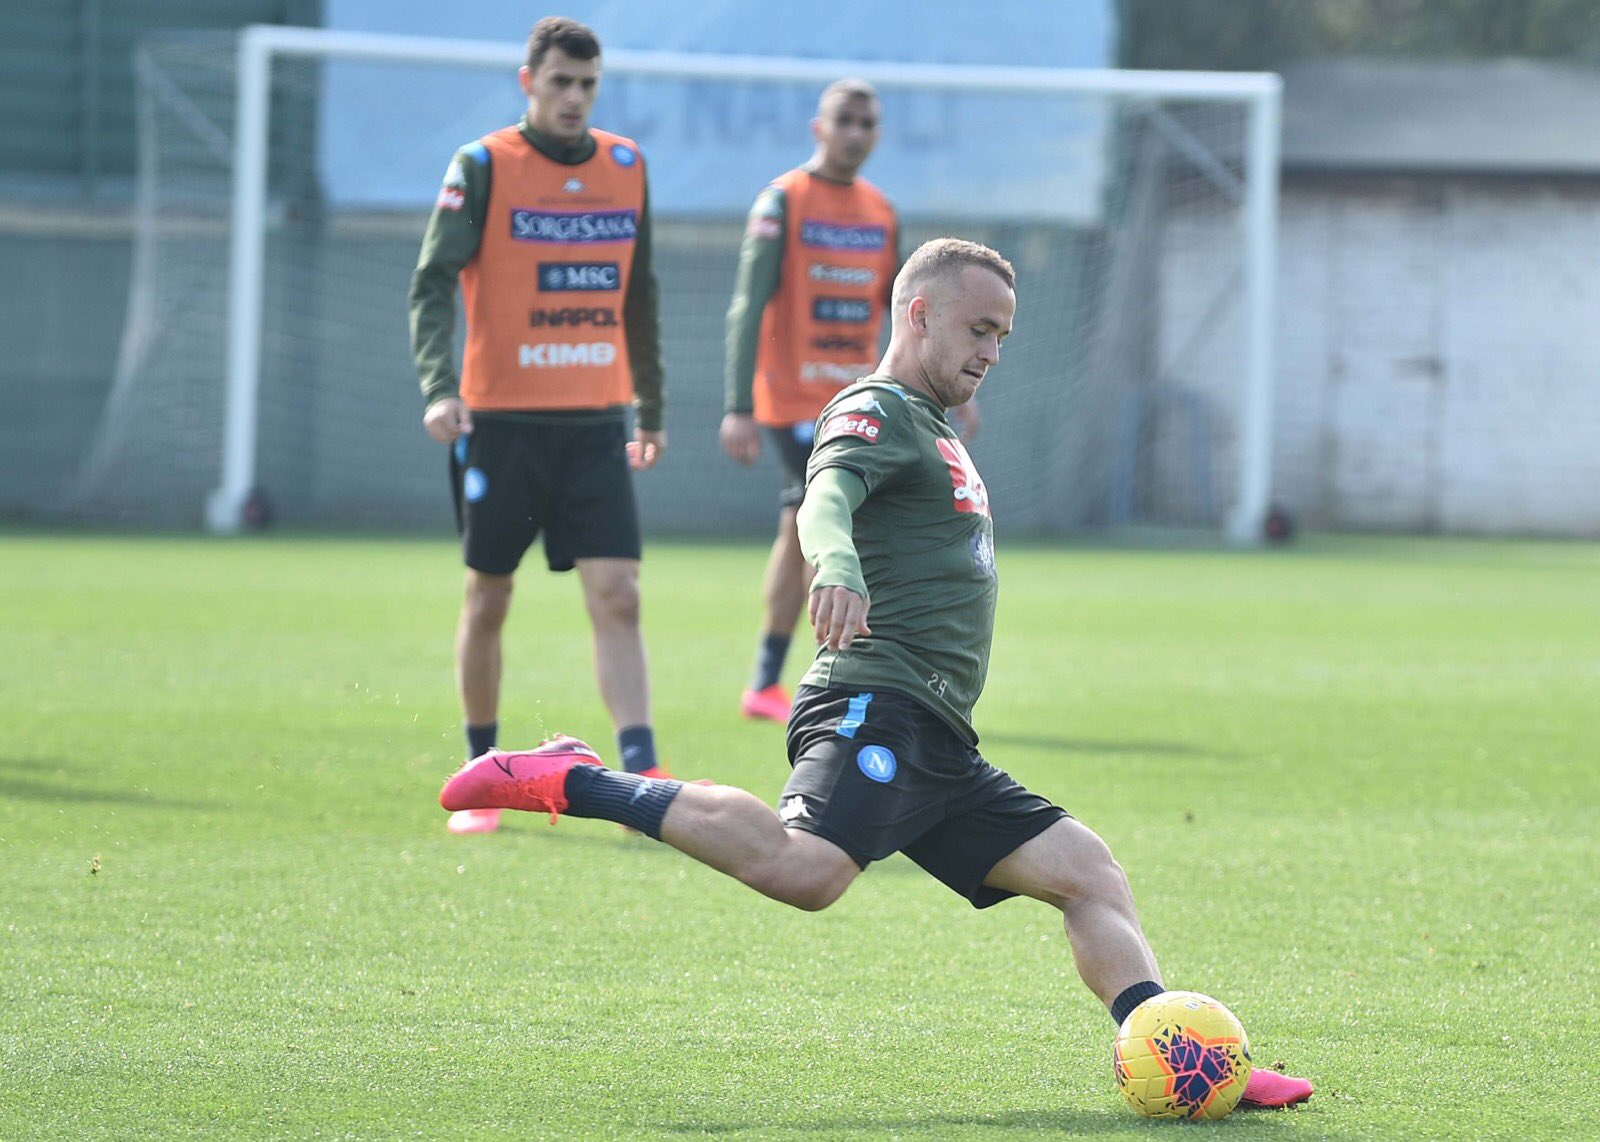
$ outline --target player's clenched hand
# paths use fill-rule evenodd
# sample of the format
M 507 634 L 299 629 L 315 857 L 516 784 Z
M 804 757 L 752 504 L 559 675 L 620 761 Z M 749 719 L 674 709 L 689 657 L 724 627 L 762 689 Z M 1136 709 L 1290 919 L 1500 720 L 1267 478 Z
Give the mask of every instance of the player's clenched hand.
M 424 426 L 431 439 L 441 443 L 452 443 L 461 435 L 470 434 L 473 426 L 470 411 L 460 397 L 443 398 L 427 407 L 424 417 Z
M 664 453 L 667 441 L 664 430 L 649 430 L 637 429 L 635 435 L 635 440 L 627 444 L 626 449 L 630 466 L 638 471 L 652 468 Z
M 760 432 L 751 414 L 731 412 L 725 415 L 719 428 L 719 441 L 724 451 L 731 459 L 744 466 L 749 466 L 758 459 L 761 448 Z
M 841 586 L 817 588 L 810 593 L 809 612 L 818 644 L 832 650 L 846 650 L 857 635 L 872 635 L 866 622 L 871 600 Z

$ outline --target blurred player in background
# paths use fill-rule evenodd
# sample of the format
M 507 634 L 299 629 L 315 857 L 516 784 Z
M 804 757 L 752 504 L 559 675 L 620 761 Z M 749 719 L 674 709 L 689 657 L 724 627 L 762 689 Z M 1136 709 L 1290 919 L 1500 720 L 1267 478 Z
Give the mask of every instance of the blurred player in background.
M 998 591 L 990 507 L 984 483 L 945 414 L 971 398 L 999 357 L 1016 309 L 1013 267 L 993 249 L 957 239 L 942 239 L 921 246 L 900 271 L 893 291 L 893 336 L 878 371 L 837 395 L 822 414 L 798 525 L 803 551 L 815 571 L 809 610 L 820 650 L 796 698 L 787 743 L 792 772 L 776 812 L 744 790 L 613 773 L 580 740 L 560 737 L 530 752 L 496 752 L 469 763 L 447 781 L 440 798 L 446 809 L 488 805 L 617 821 L 668 844 L 774 899 L 808 911 L 830 906 L 868 865 L 899 851 L 979 909 L 1025 895 L 1060 909 L 1078 973 L 1119 1025 L 1138 1004 L 1166 990 L 1122 869 L 1097 834 L 981 756 L 970 716 L 986 679 Z M 1250 1075 L 1243 1100 L 1254 1105 L 1283 1106 L 1310 1097 L 1311 1084 L 1261 1067 Z
M 652 265 L 648 193 L 643 157 L 633 141 L 588 126 L 601 72 L 600 45 L 590 28 L 555 16 L 535 25 L 518 78 L 529 107 L 522 121 L 460 149 L 451 162 L 429 222 L 409 295 L 412 345 L 426 403 L 424 425 L 431 438 L 450 446 L 451 485 L 468 573 L 456 640 L 456 668 L 470 758 L 485 753 L 496 743 L 502 664 L 502 634 L 519 560 L 542 531 L 549 569 L 578 571 L 592 628 L 596 674 L 628 770 L 657 774 L 645 652 L 639 626 L 640 524 L 629 467 L 651 468 L 666 448 L 656 286 Z M 468 337 L 459 382 L 453 366 L 454 299 L 458 278 L 464 298 Z M 448 825 L 456 833 L 489 832 L 499 824 L 498 809 L 454 813 Z M 629 404 L 638 419 L 633 441 L 626 440 Z
M 778 529 L 763 579 L 763 626 L 753 677 L 740 702 L 744 716 L 787 722 L 791 701 L 779 680 L 811 577 L 796 534 L 796 513 L 804 494 L 804 476 L 818 413 L 840 389 L 870 371 L 879 346 L 885 306 L 899 261 L 899 225 L 888 198 L 858 173 L 880 139 L 881 103 L 874 88 L 861 79 L 841 79 L 824 89 L 811 127 L 817 145 L 810 161 L 778 178 L 759 194 L 749 214 L 727 321 L 724 414 L 719 435 L 722 449 L 741 465 L 754 464 L 761 450 L 763 429 L 773 444 L 783 476 Z

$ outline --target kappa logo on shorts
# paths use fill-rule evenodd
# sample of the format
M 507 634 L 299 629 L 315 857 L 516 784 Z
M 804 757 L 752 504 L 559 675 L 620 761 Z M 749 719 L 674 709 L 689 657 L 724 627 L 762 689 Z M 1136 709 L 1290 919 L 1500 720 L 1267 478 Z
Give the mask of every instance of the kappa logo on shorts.
M 859 751 L 856 759 L 858 767 L 864 775 L 874 782 L 887 784 L 892 780 L 897 770 L 897 761 L 893 752 L 885 747 L 877 745 L 867 745 Z
M 781 803 L 778 813 L 780 820 L 786 824 L 809 817 L 813 815 L 803 796 L 795 795 L 784 799 Z
M 462 485 L 463 496 L 467 502 L 476 503 L 483 499 L 487 492 L 489 483 L 487 475 L 480 468 L 472 467 L 465 470 L 463 474 Z

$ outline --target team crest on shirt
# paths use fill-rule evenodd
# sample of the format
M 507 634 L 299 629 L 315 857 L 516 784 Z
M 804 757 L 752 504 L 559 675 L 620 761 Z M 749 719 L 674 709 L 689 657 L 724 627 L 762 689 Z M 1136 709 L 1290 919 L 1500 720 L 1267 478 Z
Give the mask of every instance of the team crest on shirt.
M 938 449 L 945 461 L 952 479 L 954 507 L 957 512 L 975 513 L 990 517 L 990 510 L 986 488 L 976 468 L 959 439 L 951 438 L 940 438 L 935 441 Z
M 979 527 L 969 536 L 969 548 L 975 569 L 987 578 L 995 578 L 997 573 L 992 535 L 987 528 Z

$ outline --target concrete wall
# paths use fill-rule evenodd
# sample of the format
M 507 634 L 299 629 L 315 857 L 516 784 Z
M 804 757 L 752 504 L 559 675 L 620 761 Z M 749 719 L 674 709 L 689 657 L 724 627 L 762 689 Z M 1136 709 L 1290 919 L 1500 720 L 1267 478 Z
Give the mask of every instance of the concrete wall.
M 1346 529 L 1600 537 L 1600 193 L 1600 185 L 1453 179 L 1301 179 L 1289 179 L 1282 198 L 1274 448 L 1275 497 L 1312 526 Z M 1180 312 L 1199 303 L 1185 283 L 1195 279 L 1179 258 L 1164 274 L 1166 302 Z M 1212 227 L 1211 219 L 1190 218 L 1179 227 Z

